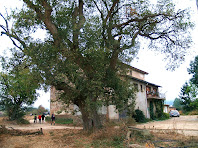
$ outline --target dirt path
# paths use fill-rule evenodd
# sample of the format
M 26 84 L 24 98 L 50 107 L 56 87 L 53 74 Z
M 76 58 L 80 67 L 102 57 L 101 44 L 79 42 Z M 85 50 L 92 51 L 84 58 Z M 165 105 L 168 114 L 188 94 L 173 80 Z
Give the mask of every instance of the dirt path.
M 33 123 L 33 120 L 30 120 L 30 124 L 21 126 L 22 125 L 6 125 L 7 128 L 10 128 L 22 130 L 33 130 L 42 128 L 43 129 L 84 129 L 81 127 L 68 126 L 62 125 L 52 125 L 49 123 L 45 122 L 41 124 L 39 123 Z
M 162 121 L 156 121 L 143 124 L 140 124 L 135 127 L 140 128 L 144 128 L 152 130 L 157 130 L 157 131 L 161 130 L 168 131 L 176 131 L 185 135 L 192 136 L 198 136 L 198 116 L 196 115 L 192 115 L 194 116 L 186 116 L 174 117 L 168 120 Z
M 196 115 L 192 116 L 185 116 L 175 117 L 168 120 L 162 121 L 156 121 L 143 124 L 139 124 L 135 126 L 138 128 L 143 128 L 155 131 L 168 131 L 175 131 L 179 133 L 181 133 L 188 136 L 198 136 L 198 116 Z M 22 125 L 6 125 L 7 128 L 12 128 L 22 130 L 31 130 L 40 129 L 40 128 L 49 130 L 52 129 L 82 129 L 82 127 L 78 127 L 61 125 L 52 125 L 49 123 L 43 122 L 45 123 L 40 124 L 38 123 L 34 124 L 32 119 L 31 121 L 30 119 L 30 124 L 21 126 Z

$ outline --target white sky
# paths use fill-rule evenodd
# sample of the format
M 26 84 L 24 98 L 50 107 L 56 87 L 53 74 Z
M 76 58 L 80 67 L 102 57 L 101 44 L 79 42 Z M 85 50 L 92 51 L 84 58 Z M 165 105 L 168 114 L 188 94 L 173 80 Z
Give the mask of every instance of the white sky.
M 192 35 L 194 43 L 194 44 L 191 48 L 191 53 L 188 54 L 184 63 L 178 68 L 174 71 L 173 72 L 169 71 L 166 70 L 166 65 L 164 61 L 163 60 L 162 61 L 163 57 L 162 55 L 158 55 L 152 51 L 149 51 L 145 49 L 140 50 L 138 55 L 138 59 L 135 59 L 131 64 L 131 65 L 149 73 L 146 77 L 146 81 L 162 86 L 160 90 L 160 92 L 165 93 L 166 95 L 166 99 L 167 101 L 174 100 L 179 94 L 181 88 L 184 83 L 189 80 L 191 76 L 187 74 L 187 68 L 189 67 L 190 61 L 194 60 L 194 58 L 198 53 L 198 39 L 197 35 L 198 31 L 198 27 L 197 27 L 193 30 Z M 196 5 L 196 0 L 174 0 L 176 3 L 178 8 L 182 9 L 187 7 L 191 7 L 189 8 L 194 11 L 191 16 L 196 25 L 198 25 L 198 13 Z M 0 0 L 0 12 L 4 14 L 5 12 L 5 8 L 7 8 L 7 11 L 10 12 L 10 8 L 19 8 L 23 5 L 22 4 L 21 0 Z M 44 106 L 44 107 L 49 109 L 50 107 L 50 93 L 44 93 L 43 91 L 39 91 L 40 95 L 38 99 L 34 104 L 35 107 L 38 107 L 40 105 Z M 8 49 L 9 47 L 13 47 L 12 43 L 9 39 L 4 36 L 0 36 L 0 54 L 2 55 L 4 50 Z M 0 25 L 2 21 L 3 21 L 0 17 Z

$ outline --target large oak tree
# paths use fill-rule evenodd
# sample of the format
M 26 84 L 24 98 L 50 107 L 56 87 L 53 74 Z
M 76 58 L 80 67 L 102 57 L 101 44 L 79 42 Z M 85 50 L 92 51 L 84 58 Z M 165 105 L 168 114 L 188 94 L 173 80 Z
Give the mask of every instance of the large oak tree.
M 184 60 L 185 53 L 190 46 L 191 40 L 188 30 L 193 26 L 189 19 L 188 11 L 184 10 L 180 10 L 176 11 L 173 3 L 169 0 L 159 0 L 154 4 L 147 0 L 90 0 L 23 0 L 24 5 L 21 10 L 13 12 L 10 18 L 14 21 L 13 27 L 10 29 L 5 18 L 6 25 L 1 25 L 2 30 L 1 34 L 6 35 L 11 39 L 16 47 L 31 61 L 29 67 L 37 69 L 43 79 L 44 84 L 54 86 L 57 90 L 61 90 L 60 98 L 67 104 L 72 103 L 78 106 L 82 114 L 84 129 L 89 130 L 94 127 L 99 128 L 101 124 L 97 110 L 103 105 L 114 104 L 120 111 L 129 107 L 134 108 L 134 94 L 132 88 L 125 78 L 120 76 L 125 74 L 127 67 L 120 63 L 129 63 L 137 53 L 142 39 L 148 39 L 149 43 L 149 48 L 154 48 L 163 53 L 174 65 Z M 31 34 L 40 29 L 46 30 L 47 34 L 45 40 L 34 39 Z

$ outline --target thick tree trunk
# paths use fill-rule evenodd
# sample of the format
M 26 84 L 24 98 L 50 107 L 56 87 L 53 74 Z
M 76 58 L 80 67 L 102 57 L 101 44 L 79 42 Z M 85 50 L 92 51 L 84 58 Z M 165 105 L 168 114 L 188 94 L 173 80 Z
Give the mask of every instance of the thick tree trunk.
M 88 111 L 85 105 L 82 104 L 80 105 L 79 106 L 82 116 L 83 124 L 83 129 L 87 131 L 90 131 L 94 129 L 98 129 L 102 127 L 102 123 L 101 122 L 100 117 L 97 112 L 96 108 L 91 110 L 92 111 Z
M 92 113 L 93 127 L 97 129 L 101 128 L 102 126 L 101 119 L 96 109 L 95 108 L 92 112 Z
M 89 111 L 85 111 L 87 110 L 83 107 L 80 107 L 80 108 L 82 115 L 83 124 L 83 128 L 85 131 L 89 131 L 93 129 L 92 122 L 92 121 L 88 112 Z

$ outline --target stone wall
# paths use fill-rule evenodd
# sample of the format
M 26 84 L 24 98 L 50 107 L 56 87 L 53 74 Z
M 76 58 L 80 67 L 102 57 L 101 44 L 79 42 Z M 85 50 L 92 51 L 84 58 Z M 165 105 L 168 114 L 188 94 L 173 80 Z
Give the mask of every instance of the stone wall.
M 72 114 L 72 112 L 74 109 L 74 105 L 69 105 L 69 107 L 65 105 L 65 103 L 59 99 L 58 100 L 57 95 L 58 91 L 55 89 L 56 88 L 52 86 L 50 90 L 50 114 L 56 114 L 54 115 L 61 114 L 65 114 L 63 115 L 68 114 Z

